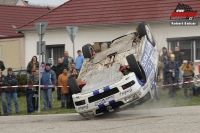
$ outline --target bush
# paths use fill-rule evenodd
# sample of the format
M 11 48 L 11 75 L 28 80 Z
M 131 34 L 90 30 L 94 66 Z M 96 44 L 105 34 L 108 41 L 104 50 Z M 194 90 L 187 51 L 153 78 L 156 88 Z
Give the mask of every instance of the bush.
M 26 74 L 18 75 L 20 74 L 16 75 L 17 76 L 18 84 L 19 85 L 26 85 L 27 83 L 27 75 Z M 26 88 L 18 88 L 18 96 L 25 96 L 26 94 Z

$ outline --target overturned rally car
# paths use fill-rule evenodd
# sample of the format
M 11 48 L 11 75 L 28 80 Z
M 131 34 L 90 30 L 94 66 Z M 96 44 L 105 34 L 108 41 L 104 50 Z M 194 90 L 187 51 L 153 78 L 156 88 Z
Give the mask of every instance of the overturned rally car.
M 111 112 L 124 107 L 128 105 L 131 106 L 135 106 L 141 104 L 154 98 L 154 94 L 159 99 L 158 91 L 156 85 L 157 71 L 158 57 L 158 53 L 156 49 L 156 45 L 148 24 L 144 23 L 139 23 L 137 27 L 136 32 L 132 32 L 123 36 L 117 38 L 109 42 L 97 42 L 92 45 L 91 44 L 87 44 L 82 47 L 83 54 L 85 58 L 82 68 L 77 79 L 73 77 L 69 78 L 68 83 L 70 89 L 73 94 L 72 96 L 76 111 L 81 115 L 85 117 L 93 115 L 98 115 L 103 114 L 107 112 Z

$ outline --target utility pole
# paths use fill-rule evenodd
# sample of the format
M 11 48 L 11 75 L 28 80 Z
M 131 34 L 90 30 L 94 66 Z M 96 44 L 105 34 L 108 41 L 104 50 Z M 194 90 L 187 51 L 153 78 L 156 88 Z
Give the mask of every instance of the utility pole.
M 44 54 L 46 50 L 46 46 L 44 41 L 41 40 L 43 39 L 48 23 L 49 22 L 35 22 L 35 26 L 38 33 L 39 38 L 39 42 L 37 42 L 37 55 L 39 55 L 39 66 L 41 63 L 41 54 Z M 41 110 L 40 106 L 40 104 L 41 92 L 40 94 L 41 90 L 41 74 L 39 70 L 39 83 L 38 98 L 38 112 L 39 114 Z

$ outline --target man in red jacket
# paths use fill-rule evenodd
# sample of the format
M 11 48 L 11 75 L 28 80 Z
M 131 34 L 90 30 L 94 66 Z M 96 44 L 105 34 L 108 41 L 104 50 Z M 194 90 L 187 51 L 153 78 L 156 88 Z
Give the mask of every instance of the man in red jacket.
M 199 61 L 198 71 L 199 69 L 199 75 L 200 73 L 200 63 Z

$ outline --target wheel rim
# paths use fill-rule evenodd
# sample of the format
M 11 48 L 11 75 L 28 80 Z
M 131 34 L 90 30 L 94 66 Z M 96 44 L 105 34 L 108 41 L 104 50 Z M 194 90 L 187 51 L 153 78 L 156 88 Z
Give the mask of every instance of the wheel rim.
M 153 37 L 151 33 L 150 29 L 148 25 L 145 25 L 145 29 L 148 37 L 151 42 L 153 42 Z

